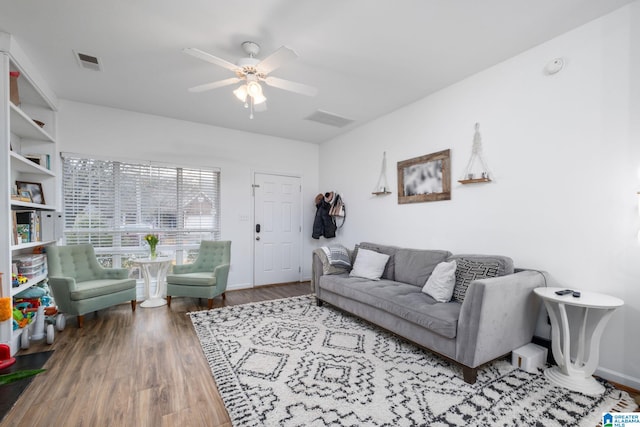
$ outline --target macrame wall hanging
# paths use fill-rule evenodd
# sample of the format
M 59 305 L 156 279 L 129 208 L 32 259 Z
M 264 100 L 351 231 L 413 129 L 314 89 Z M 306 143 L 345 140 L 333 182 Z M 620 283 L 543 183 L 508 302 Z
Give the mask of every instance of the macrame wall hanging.
M 476 122 L 471 156 L 464 171 L 464 176 L 458 181 L 462 184 L 478 183 L 491 182 L 491 174 L 483 155 L 481 137 L 479 129 L 480 125 Z
M 387 181 L 386 172 L 386 152 L 383 152 L 383 158 L 382 162 L 381 171 L 378 181 L 374 190 L 372 193 L 374 195 L 382 195 L 391 194 L 390 188 Z

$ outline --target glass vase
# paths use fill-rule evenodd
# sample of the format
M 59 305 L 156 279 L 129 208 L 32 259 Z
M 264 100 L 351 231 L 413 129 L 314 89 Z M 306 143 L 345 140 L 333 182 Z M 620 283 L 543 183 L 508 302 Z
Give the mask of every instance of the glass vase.
M 156 246 L 150 246 L 150 259 L 156 259 L 157 257 Z

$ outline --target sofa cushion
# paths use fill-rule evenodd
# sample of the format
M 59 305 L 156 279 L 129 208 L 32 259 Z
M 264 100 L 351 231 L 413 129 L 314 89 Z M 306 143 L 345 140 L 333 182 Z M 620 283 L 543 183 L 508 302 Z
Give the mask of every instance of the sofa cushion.
M 135 279 L 124 279 L 120 280 L 106 279 L 101 279 L 99 280 L 91 280 L 79 282 L 76 282 L 76 288 L 70 291 L 70 299 L 73 301 L 78 301 L 101 296 L 114 294 L 114 293 L 131 289 L 135 289 L 136 283 Z
M 195 286 L 208 287 L 216 285 L 216 279 L 215 275 L 211 272 L 196 272 L 192 273 L 172 274 L 166 276 L 167 284 L 175 284 L 189 286 Z
M 456 281 L 456 261 L 452 260 L 451 262 L 442 262 L 437 265 L 427 280 L 421 291 L 430 296 L 439 302 L 449 302 L 452 297 L 454 288 Z
M 436 266 L 447 259 L 451 254 L 450 252 L 441 250 L 423 250 L 399 248 L 395 254 L 394 280 L 416 286 L 422 288 Z
M 366 249 L 385 254 L 389 255 L 389 259 L 385 267 L 385 269 L 382 275 L 382 279 L 395 280 L 395 256 L 396 252 L 399 248 L 394 246 L 384 245 L 374 243 L 366 242 L 361 242 L 358 247 L 360 249 Z
M 456 254 L 450 256 L 446 261 L 457 260 L 463 258 L 467 260 L 472 261 L 483 263 L 498 263 L 498 276 L 501 276 L 514 273 L 514 263 L 512 258 L 506 256 L 496 255 L 468 254 Z
M 362 278 L 350 277 L 346 275 L 322 276 L 319 281 L 319 286 L 325 290 L 369 305 L 394 315 L 400 318 L 426 328 L 433 332 L 448 338 L 456 338 L 457 325 L 461 304 L 457 302 L 439 303 L 429 296 L 421 292 L 421 288 L 408 284 L 387 280 L 372 281 Z
M 367 249 L 359 248 L 353 267 L 349 275 L 373 280 L 379 280 L 383 273 L 386 265 L 389 259 L 389 255 L 384 254 Z
M 455 274 L 456 278 L 456 281 L 453 294 L 453 299 L 461 303 L 464 301 L 468 287 L 473 280 L 494 277 L 498 277 L 499 265 L 496 261 L 486 262 L 478 262 L 469 260 L 465 258 L 460 258 L 456 260 L 457 265 Z

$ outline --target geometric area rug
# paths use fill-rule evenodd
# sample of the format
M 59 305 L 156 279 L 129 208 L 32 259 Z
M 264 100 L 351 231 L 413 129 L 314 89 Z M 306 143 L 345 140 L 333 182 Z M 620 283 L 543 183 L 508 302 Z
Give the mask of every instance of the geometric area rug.
M 327 305 L 317 307 L 313 295 L 302 296 L 189 313 L 220 394 L 234 426 L 562 426 L 597 426 L 604 412 L 615 410 L 628 413 L 637 407 L 627 392 L 621 392 L 604 383 L 606 390 L 602 396 L 588 396 L 550 384 L 541 372 L 533 374 L 513 368 L 508 360 L 498 360 L 479 369 L 476 383 L 472 385 L 463 382 L 460 367 L 364 321 Z

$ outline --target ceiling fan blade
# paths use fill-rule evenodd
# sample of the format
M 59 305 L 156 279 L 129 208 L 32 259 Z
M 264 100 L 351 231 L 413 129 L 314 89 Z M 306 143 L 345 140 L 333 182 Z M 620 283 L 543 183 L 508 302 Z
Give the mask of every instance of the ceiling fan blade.
M 232 63 L 195 48 L 184 48 L 183 52 L 192 56 L 233 71 L 237 70 L 239 67 Z
M 255 66 L 261 73 L 267 74 L 274 70 L 278 68 L 287 62 L 296 59 L 298 56 L 295 51 L 285 46 L 281 46 L 280 48 L 264 59 Z
M 275 77 L 269 76 L 264 79 L 265 84 L 274 87 L 308 96 L 315 96 L 317 93 L 317 88 L 300 83 L 299 83 Z
M 189 92 L 194 92 L 194 93 L 207 91 L 221 87 L 230 85 L 239 82 L 243 80 L 240 78 L 234 77 L 223 80 L 217 81 L 193 87 L 188 89 Z

